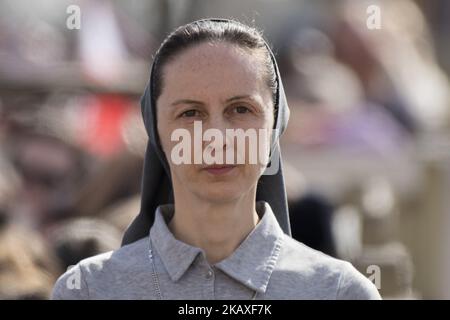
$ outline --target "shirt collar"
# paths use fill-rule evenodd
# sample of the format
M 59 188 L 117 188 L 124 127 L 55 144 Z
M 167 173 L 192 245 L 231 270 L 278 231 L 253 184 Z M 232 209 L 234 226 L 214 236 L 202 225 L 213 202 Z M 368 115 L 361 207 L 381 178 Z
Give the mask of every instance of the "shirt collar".
M 257 225 L 230 256 L 216 264 L 214 266 L 244 285 L 258 292 L 263 293 L 266 291 L 269 280 L 278 258 L 280 251 L 283 232 L 277 221 L 275 216 L 269 204 L 263 201 L 258 201 L 256 209 L 260 217 L 262 217 Z M 189 245 L 176 239 L 167 227 L 167 223 L 173 215 L 173 205 L 162 205 L 157 208 L 155 216 L 155 221 L 150 233 L 150 237 L 160 256 L 162 261 L 172 280 L 175 281 L 182 277 L 199 253 L 203 253 L 203 250 Z
M 165 205 L 160 205 L 156 210 L 154 223 L 150 232 L 150 237 L 172 281 L 177 281 L 187 270 L 199 253 L 203 253 L 202 249 L 189 245 L 175 238 L 169 229 L 167 225 L 174 213 L 174 208 L 173 204 L 167 204 Z

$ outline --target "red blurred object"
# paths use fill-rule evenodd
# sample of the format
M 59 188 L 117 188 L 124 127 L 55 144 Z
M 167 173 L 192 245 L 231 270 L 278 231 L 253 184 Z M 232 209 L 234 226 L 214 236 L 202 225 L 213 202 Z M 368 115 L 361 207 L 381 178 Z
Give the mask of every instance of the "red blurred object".
M 87 105 L 81 119 L 80 144 L 91 153 L 100 157 L 109 157 L 122 150 L 124 146 L 121 130 L 122 130 L 122 125 L 128 114 L 132 111 L 133 105 L 130 99 L 119 95 L 109 95 L 97 95 Z

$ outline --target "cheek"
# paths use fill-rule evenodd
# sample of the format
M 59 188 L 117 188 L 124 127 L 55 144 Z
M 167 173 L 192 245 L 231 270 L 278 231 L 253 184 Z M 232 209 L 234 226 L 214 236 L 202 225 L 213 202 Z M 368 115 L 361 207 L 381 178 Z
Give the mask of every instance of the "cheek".
M 272 129 L 274 127 L 275 121 L 275 110 L 272 103 L 272 107 L 270 107 L 268 112 L 266 116 L 266 127 Z
M 171 135 L 173 130 L 172 130 L 168 124 L 163 122 L 159 122 L 158 125 L 158 131 L 159 139 L 161 146 L 162 150 L 164 153 L 169 164 L 170 165 L 172 164 L 171 157 L 171 152 L 174 146 L 177 142 L 175 141 L 171 141 Z

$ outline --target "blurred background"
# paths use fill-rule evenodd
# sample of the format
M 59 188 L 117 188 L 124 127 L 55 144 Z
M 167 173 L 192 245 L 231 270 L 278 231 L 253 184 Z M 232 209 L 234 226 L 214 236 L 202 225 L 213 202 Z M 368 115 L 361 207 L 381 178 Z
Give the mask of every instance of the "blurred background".
M 377 284 L 384 299 L 450 299 L 450 92 L 450 0 L 419 1 L 407 0 L 388 1 L 214 0 L 132 0 L 126 1 L 0 0 L 0 299 L 48 299 L 55 279 L 70 266 L 87 257 L 118 248 L 125 228 L 140 209 L 140 180 L 147 137 L 141 119 L 139 100 L 148 79 L 152 56 L 163 39 L 175 27 L 199 18 L 212 17 L 234 18 L 263 30 L 277 57 L 291 110 L 289 127 L 282 141 L 293 236 L 312 247 L 350 262 Z M 369 5 L 379 6 L 380 29 L 368 28 Z M 71 5 L 78 6 L 81 19 L 80 29 L 71 29 L 69 21 L 75 12 Z

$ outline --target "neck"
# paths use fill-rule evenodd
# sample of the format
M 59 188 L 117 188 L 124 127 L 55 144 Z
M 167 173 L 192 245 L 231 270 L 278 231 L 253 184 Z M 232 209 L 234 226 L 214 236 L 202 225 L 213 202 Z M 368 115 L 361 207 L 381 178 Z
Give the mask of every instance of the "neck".
M 195 197 L 176 197 L 175 206 L 175 213 L 169 224 L 169 228 L 177 239 L 193 246 L 203 249 L 206 255 L 206 259 L 210 264 L 214 264 L 230 256 L 256 225 L 259 219 L 255 206 L 256 188 L 255 190 L 243 196 L 236 201 L 230 202 L 211 202 Z

